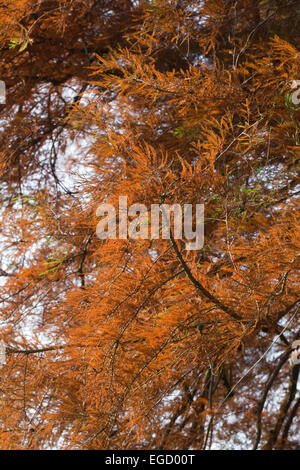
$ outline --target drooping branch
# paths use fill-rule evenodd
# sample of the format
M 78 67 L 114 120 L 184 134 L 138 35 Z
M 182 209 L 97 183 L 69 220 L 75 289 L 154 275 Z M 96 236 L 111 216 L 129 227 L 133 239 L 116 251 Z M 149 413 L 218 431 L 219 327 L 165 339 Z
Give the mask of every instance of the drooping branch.
M 75 347 L 76 348 L 82 348 L 87 347 L 87 345 L 73 344 L 74 345 L 69 344 L 71 345 L 67 345 L 51 346 L 42 348 L 30 349 L 19 349 L 8 347 L 5 352 L 7 355 L 20 354 L 26 355 L 43 353 L 47 352 L 63 350 L 63 349 Z

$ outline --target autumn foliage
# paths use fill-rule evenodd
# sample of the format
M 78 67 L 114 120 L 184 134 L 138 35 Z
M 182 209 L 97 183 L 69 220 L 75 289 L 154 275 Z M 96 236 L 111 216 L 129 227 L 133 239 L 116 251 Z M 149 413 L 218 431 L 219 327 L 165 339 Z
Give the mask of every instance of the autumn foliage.
M 300 1 L 276 0 L 1 0 L 0 5 L 0 76 L 7 88 L 6 104 L 1 105 L 0 165 L 1 177 L 1 258 L 0 285 L 1 321 L 0 338 L 6 347 L 6 361 L 1 370 L 0 445 L 2 449 L 299 449 L 300 396 L 297 384 L 300 365 L 288 366 L 292 343 L 299 338 L 299 203 L 300 107 L 292 99 L 291 81 L 300 79 Z M 203 250 L 187 251 L 181 240 L 98 239 L 96 208 L 105 201 L 117 206 L 119 195 L 127 195 L 129 204 L 205 204 L 205 237 Z

